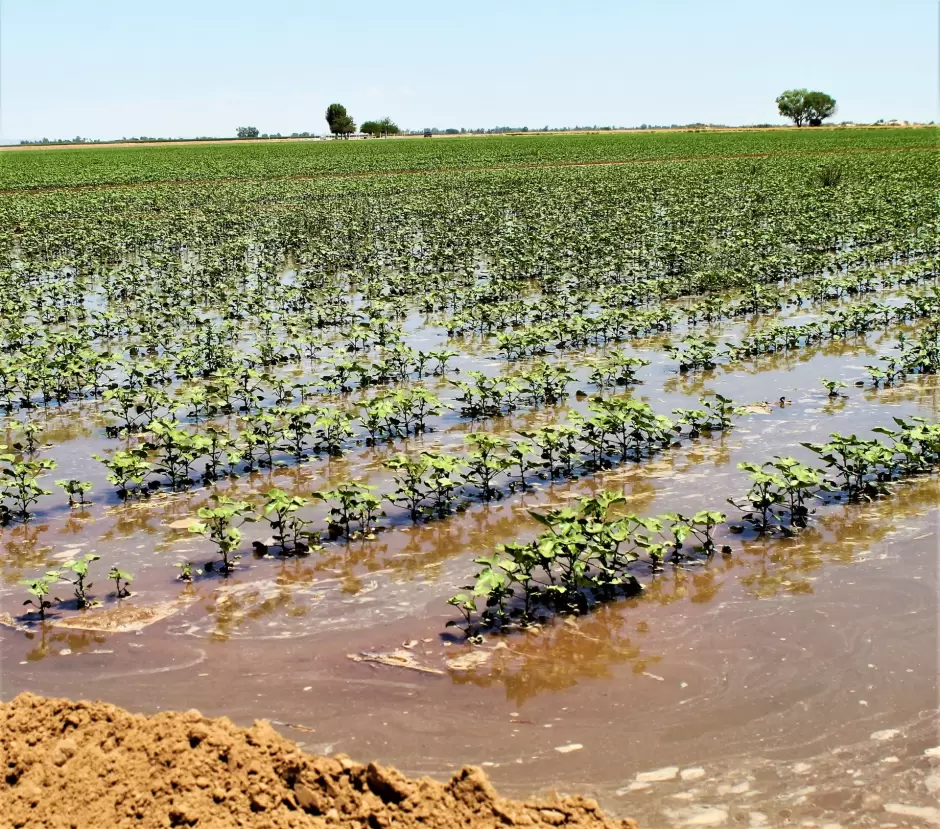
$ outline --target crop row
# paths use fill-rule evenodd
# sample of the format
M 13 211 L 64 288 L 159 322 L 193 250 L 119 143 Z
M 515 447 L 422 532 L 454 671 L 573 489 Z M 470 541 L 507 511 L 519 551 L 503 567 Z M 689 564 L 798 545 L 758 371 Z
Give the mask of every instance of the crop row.
M 580 498 L 571 506 L 529 513 L 548 529 L 531 541 L 498 545 L 495 554 L 473 559 L 481 568 L 471 585 L 448 601 L 460 612 L 467 637 L 477 636 L 478 626 L 503 631 L 545 621 L 553 613 L 583 613 L 600 604 L 642 590 L 636 572 L 662 569 L 665 560 L 677 565 L 708 560 L 719 548 L 714 536 L 728 516 L 715 510 L 703 510 L 690 516 L 673 513 L 651 518 L 618 512 L 625 502 L 622 493 L 603 491 L 593 496 Z M 828 501 L 840 496 L 851 502 L 889 495 L 892 483 L 906 477 L 934 473 L 940 465 L 940 424 L 932 424 L 921 418 L 895 419 L 896 429 L 879 428 L 874 431 L 888 436 L 890 443 L 833 433 L 825 444 L 802 444 L 825 462 L 823 469 L 812 468 L 790 457 L 777 457 L 762 464 L 743 462 L 738 467 L 751 475 L 751 487 L 742 499 L 729 502 L 743 511 L 744 521 L 762 536 L 777 531 L 791 536 L 806 526 L 812 514 L 811 502 Z M 730 532 L 743 532 L 743 525 L 730 525 Z M 721 553 L 730 555 L 732 547 L 722 544 Z

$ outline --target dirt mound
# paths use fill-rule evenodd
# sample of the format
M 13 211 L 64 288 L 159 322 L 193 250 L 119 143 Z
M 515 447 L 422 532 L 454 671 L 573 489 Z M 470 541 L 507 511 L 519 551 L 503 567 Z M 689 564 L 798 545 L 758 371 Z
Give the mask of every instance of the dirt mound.
M 608 829 L 634 827 L 634 822 L 607 820 L 593 801 L 579 797 L 555 797 L 539 802 L 516 802 L 499 797 L 481 769 L 464 767 L 445 785 L 429 779 L 411 780 L 393 769 L 371 764 L 363 766 L 343 756 L 329 758 L 309 756 L 263 721 L 246 730 L 226 719 L 203 718 L 197 711 L 134 715 L 109 704 L 71 701 L 22 694 L 9 703 L 0 703 L 0 760 L 5 778 L 0 785 L 0 809 L 4 827 L 103 829 L 110 827 L 220 827 L 279 829 L 310 827 L 478 829 L 485 827 L 587 827 Z

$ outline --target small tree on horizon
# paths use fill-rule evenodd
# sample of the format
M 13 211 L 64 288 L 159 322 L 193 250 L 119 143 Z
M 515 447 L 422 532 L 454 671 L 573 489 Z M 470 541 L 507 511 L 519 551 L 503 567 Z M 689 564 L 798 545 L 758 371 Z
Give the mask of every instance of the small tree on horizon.
M 836 110 L 836 100 L 824 92 L 802 89 L 794 89 L 783 92 L 776 100 L 779 113 L 783 116 L 792 120 L 797 127 L 801 127 L 805 123 L 809 123 L 815 126 L 821 125 L 822 120 L 831 116 Z
M 328 106 L 325 117 L 330 129 L 334 136 L 338 136 L 342 135 L 344 138 L 355 132 L 356 128 L 355 122 L 348 114 L 345 107 L 337 102 Z
M 386 136 L 399 134 L 401 130 L 396 123 L 391 120 L 391 118 L 386 116 L 378 123 L 381 129 L 381 133 Z
M 259 136 L 259 132 L 258 128 L 249 126 L 241 126 L 236 128 L 236 136 L 239 138 L 256 138 Z

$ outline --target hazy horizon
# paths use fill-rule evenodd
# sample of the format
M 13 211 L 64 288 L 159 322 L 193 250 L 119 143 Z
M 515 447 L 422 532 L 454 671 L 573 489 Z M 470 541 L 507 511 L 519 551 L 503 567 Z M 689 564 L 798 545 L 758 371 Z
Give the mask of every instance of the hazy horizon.
M 424 0 L 391 7 L 369 0 L 344 8 L 318 3 L 273 0 L 262 7 L 239 0 L 190 4 L 169 0 L 158 7 L 131 8 L 112 0 L 97 0 L 92 9 L 56 0 L 42 4 L 9 0 L 1 8 L 0 140 L 6 143 L 35 139 L 230 136 L 238 125 L 256 126 L 262 133 L 327 132 L 323 112 L 330 102 L 343 102 L 357 123 L 389 115 L 404 129 L 524 127 L 627 126 L 708 123 L 733 125 L 784 124 L 773 99 L 786 88 L 807 87 L 832 93 L 840 106 L 833 120 L 869 123 L 879 119 L 927 122 L 936 120 L 936 3 L 916 0 L 889 9 L 883 3 L 797 0 L 777 9 L 741 2 L 718 2 L 706 7 L 684 0 L 653 6 L 632 2 L 585 2 L 576 7 L 556 2 L 477 3 L 472 9 L 442 7 Z

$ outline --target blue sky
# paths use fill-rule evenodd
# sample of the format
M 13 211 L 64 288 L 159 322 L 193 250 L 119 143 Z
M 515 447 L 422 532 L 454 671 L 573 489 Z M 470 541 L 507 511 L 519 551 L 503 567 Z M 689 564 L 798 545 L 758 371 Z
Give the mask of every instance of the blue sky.
M 381 0 L 158 0 L 2 0 L 0 138 L 232 135 L 239 124 L 255 125 L 263 132 L 326 131 L 323 113 L 329 102 L 342 101 L 357 121 L 389 115 L 404 127 L 630 125 L 702 122 L 737 124 L 781 122 L 773 100 L 784 88 L 805 87 L 827 91 L 840 102 L 836 120 L 869 122 L 879 118 L 927 121 L 937 118 L 937 6 L 935 0 L 710 0 L 583 0 L 569 3 L 552 0 Z

